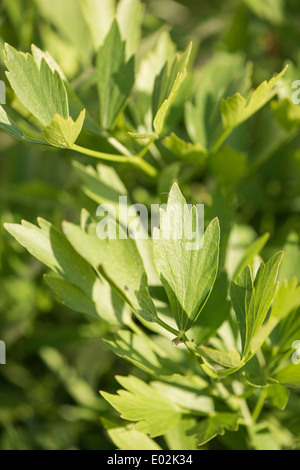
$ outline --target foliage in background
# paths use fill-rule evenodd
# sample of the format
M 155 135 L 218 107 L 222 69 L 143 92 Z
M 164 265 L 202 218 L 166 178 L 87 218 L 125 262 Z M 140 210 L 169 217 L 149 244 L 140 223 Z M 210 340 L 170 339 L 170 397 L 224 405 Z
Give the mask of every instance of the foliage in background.
M 209 448 L 274 449 L 299 448 L 299 367 L 291 363 L 293 341 L 300 340 L 299 309 L 300 260 L 298 247 L 300 175 L 298 106 L 291 104 L 291 83 L 299 78 L 299 15 L 296 1 L 288 0 L 228 2 L 150 1 L 143 5 L 137 0 L 66 0 L 50 5 L 45 0 L 2 2 L 0 41 L 6 43 L 1 72 L 7 69 L 8 104 L 0 109 L 0 128 L 22 143 L 18 143 L 1 132 L 1 221 L 22 245 L 55 272 L 44 279 L 69 308 L 91 316 L 76 316 L 52 295 L 41 278 L 43 266 L 31 258 L 1 229 L 0 252 L 1 256 L 0 337 L 7 342 L 8 364 L 0 370 L 0 448 L 147 448 L 194 449 L 200 444 Z M 128 195 L 131 201 L 146 204 L 166 202 L 170 188 L 170 200 L 184 201 L 175 179 L 188 202 L 206 204 L 206 240 L 215 245 L 215 253 L 204 247 L 198 259 L 187 259 L 183 247 L 156 242 L 153 257 L 150 241 L 117 243 L 110 249 L 94 236 L 97 204 L 108 203 L 117 204 L 119 194 Z M 181 255 L 183 269 L 177 272 L 164 261 L 174 261 Z M 207 284 L 196 269 L 192 280 L 187 270 L 193 264 L 207 274 Z M 27 222 L 17 225 L 21 218 L 34 222 L 39 214 L 38 227 Z M 122 389 L 117 395 L 112 369 Z M 74 223 L 63 223 L 63 232 L 57 231 L 64 218 Z M 186 343 L 175 348 L 171 341 Z M 100 387 L 104 399 L 96 395 Z

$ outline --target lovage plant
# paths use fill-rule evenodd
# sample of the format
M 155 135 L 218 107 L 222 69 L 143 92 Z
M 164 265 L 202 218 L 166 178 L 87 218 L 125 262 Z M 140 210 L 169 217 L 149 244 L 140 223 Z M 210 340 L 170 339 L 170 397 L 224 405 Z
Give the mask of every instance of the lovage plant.
M 121 388 L 115 393 L 101 392 L 102 396 L 113 408 L 101 421 L 114 444 L 121 449 L 198 449 L 209 445 L 230 448 L 293 448 L 297 446 L 297 430 L 290 429 L 278 411 L 286 408 L 290 397 L 297 410 L 297 391 L 300 387 L 300 363 L 292 359 L 295 342 L 300 339 L 300 258 L 297 234 L 290 233 L 282 252 L 276 244 L 265 250 L 269 232 L 257 236 L 249 225 L 261 209 L 252 190 L 253 204 L 247 191 L 261 170 L 285 144 L 289 144 L 298 134 L 299 121 L 284 77 L 293 74 L 286 67 L 278 74 L 252 90 L 251 67 L 241 55 L 222 53 L 200 68 L 192 66 L 195 55 L 192 45 L 187 43 L 184 52 L 178 53 L 170 35 L 164 31 L 146 41 L 142 37 L 143 5 L 137 0 L 110 1 L 105 23 L 98 7 L 106 2 L 72 0 L 79 33 L 89 39 L 85 56 L 76 43 L 76 66 L 85 68 L 74 89 L 63 68 L 51 55 L 34 46 L 27 55 L 5 44 L 5 61 L 10 89 L 9 105 L 0 107 L 0 128 L 11 136 L 25 143 L 57 148 L 74 157 L 73 168 L 83 187 L 88 208 L 80 211 L 80 224 L 63 221 L 62 230 L 40 217 L 37 225 L 27 222 L 5 224 L 7 231 L 51 271 L 45 278 L 48 285 L 68 308 L 109 325 L 110 332 L 103 340 L 110 351 L 131 364 L 131 375 L 115 377 Z M 129 202 L 168 203 L 159 213 L 159 226 L 146 236 L 131 238 L 124 221 L 133 216 L 129 209 Z M 101 239 L 97 230 L 99 220 L 96 210 L 100 204 L 114 218 L 120 237 L 112 237 L 109 229 Z M 196 208 L 192 206 L 186 211 L 187 202 L 205 203 L 205 234 L 200 233 Z M 46 2 L 40 1 L 41 14 L 50 18 L 58 32 L 63 28 L 61 20 L 47 9 Z M 246 139 L 259 133 L 261 117 L 268 116 L 268 125 L 258 139 Z M 68 18 L 70 2 L 65 2 L 60 13 Z M 128 196 L 128 206 L 119 206 L 119 196 Z M 178 227 L 191 226 L 190 232 L 178 234 Z M 174 204 L 183 210 L 173 212 Z

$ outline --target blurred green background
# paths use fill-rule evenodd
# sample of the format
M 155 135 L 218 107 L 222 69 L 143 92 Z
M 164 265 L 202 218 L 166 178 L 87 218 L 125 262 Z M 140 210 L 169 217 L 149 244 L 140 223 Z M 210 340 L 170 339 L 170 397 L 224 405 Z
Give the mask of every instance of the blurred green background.
M 78 316 L 63 306 L 48 289 L 42 277 L 44 267 L 23 250 L 3 229 L 3 222 L 19 222 L 21 218 L 34 222 L 39 215 L 57 225 L 64 219 L 78 222 L 79 214 L 78 207 L 83 207 L 86 202 L 69 156 L 62 152 L 21 144 L 0 132 L 0 338 L 5 341 L 7 348 L 7 366 L 0 366 L 0 449 L 107 449 L 114 448 L 102 428 L 99 417 L 107 414 L 110 407 L 98 394 L 99 389 L 109 390 L 114 387 L 114 375 L 132 373 L 132 366 L 114 357 L 100 341 L 107 332 L 104 324 Z M 300 9 L 298 0 L 212 0 L 186 0 L 180 1 L 151 0 L 144 2 L 146 6 L 143 47 L 160 31 L 169 31 L 174 42 L 182 50 L 191 39 L 195 45 L 195 64 L 199 68 L 218 52 L 238 53 L 254 63 L 254 79 L 257 84 L 277 73 L 288 60 L 300 67 Z M 272 245 L 281 247 L 290 230 L 300 230 L 299 210 L 300 177 L 299 139 L 297 135 L 288 147 L 278 148 L 272 159 L 242 192 L 243 202 L 240 216 L 260 234 L 270 230 Z M 6 41 L 22 51 L 28 51 L 32 42 L 43 49 L 48 49 L 59 63 L 64 60 L 64 70 L 74 87 L 83 92 L 79 85 L 93 65 L 88 44 L 78 44 L 75 24 L 61 24 L 55 15 L 55 8 L 46 8 L 43 0 L 0 0 L 0 49 Z M 94 98 L 92 94 L 84 99 L 93 110 Z M 0 79 L 5 80 L 3 59 L 1 55 Z M 263 113 L 261 126 L 267 125 L 268 115 Z M 286 411 L 286 419 L 291 419 L 291 408 Z

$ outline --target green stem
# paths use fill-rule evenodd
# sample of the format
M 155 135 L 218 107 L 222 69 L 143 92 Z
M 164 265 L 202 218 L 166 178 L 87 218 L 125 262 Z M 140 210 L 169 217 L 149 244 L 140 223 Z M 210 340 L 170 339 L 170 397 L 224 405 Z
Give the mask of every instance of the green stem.
M 180 335 L 180 332 L 173 328 L 158 317 L 155 318 L 156 323 L 168 331 L 176 336 L 176 337 Z
M 72 150 L 73 150 L 79 153 L 93 157 L 103 161 L 107 161 L 117 163 L 128 163 L 140 169 L 151 178 L 155 178 L 157 175 L 157 170 L 151 165 L 137 156 L 131 156 L 117 155 L 105 153 L 100 152 L 85 148 L 75 144 L 72 146 Z
M 261 413 L 267 396 L 267 392 L 266 389 L 262 389 L 258 400 L 254 410 L 252 414 L 252 422 L 255 423 L 256 423 Z
M 107 141 L 117 150 L 124 155 L 129 156 L 131 156 L 131 154 L 128 149 L 115 138 L 116 137 L 109 136 L 108 138 L 107 136 Z
M 153 143 L 155 142 L 156 138 L 157 137 L 153 137 L 149 142 L 143 149 L 139 154 L 138 157 L 142 159 L 146 154 L 150 148 Z
M 231 133 L 233 129 L 229 127 L 225 129 L 217 141 L 214 145 L 210 152 L 212 154 L 216 153 L 220 148 Z
M 247 426 L 251 426 L 252 422 L 252 418 L 246 399 L 242 398 L 242 392 L 243 394 L 242 385 L 240 382 L 234 381 L 232 384 L 232 389 L 239 401 L 240 410 L 244 420 L 244 425 Z

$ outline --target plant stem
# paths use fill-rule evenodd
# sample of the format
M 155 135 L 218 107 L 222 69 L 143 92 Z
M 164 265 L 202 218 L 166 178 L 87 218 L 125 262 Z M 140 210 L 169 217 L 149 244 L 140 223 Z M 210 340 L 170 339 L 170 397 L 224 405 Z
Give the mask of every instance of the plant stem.
M 147 162 L 143 160 L 137 156 L 131 156 L 117 155 L 105 153 L 100 152 L 85 148 L 75 144 L 72 146 L 72 150 L 82 154 L 87 155 L 100 160 L 112 162 L 117 163 L 128 163 L 133 165 L 141 170 L 150 177 L 154 179 L 157 175 L 157 169 Z
M 138 157 L 142 159 L 146 154 L 150 148 L 153 143 L 155 142 L 156 138 L 157 137 L 153 137 L 143 149 L 139 154 Z
M 180 335 L 180 332 L 173 328 L 158 317 L 155 318 L 156 323 L 168 331 L 176 336 L 176 337 Z
M 242 389 L 242 385 L 240 382 L 234 381 L 232 384 L 232 389 L 239 400 L 240 410 L 244 419 L 244 423 L 246 426 L 250 426 L 252 424 L 253 420 L 246 400 L 247 399 L 241 398 L 243 390 Z
M 252 414 L 252 422 L 255 423 L 256 423 L 261 413 L 267 396 L 267 392 L 266 389 L 262 389 L 258 400 L 254 410 Z
M 231 129 L 230 127 L 225 129 L 217 141 L 214 145 L 210 152 L 210 154 L 213 154 L 217 152 L 220 148 L 231 133 L 232 131 L 232 127 Z

